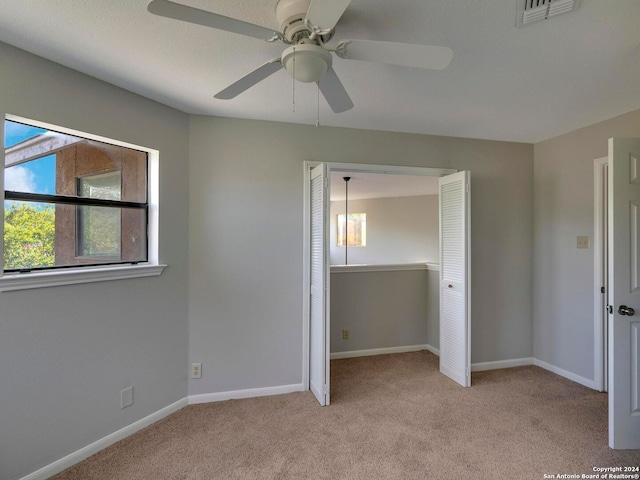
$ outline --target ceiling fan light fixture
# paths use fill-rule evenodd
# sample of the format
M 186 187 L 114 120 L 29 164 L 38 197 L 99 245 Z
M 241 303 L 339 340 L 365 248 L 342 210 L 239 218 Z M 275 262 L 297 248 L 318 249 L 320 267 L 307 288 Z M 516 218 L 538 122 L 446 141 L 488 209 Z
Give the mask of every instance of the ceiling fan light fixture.
M 308 44 L 300 44 L 287 48 L 282 55 L 282 64 L 289 74 L 298 81 L 306 83 L 315 82 L 319 81 L 325 74 L 332 64 L 332 58 L 330 52 L 318 45 Z
M 372 61 L 385 64 L 436 70 L 445 68 L 452 59 L 453 52 L 450 48 L 442 47 L 367 40 L 343 40 L 329 48 L 326 43 L 332 38 L 337 24 L 352 0 L 276 0 L 276 17 L 280 25 L 280 31 L 275 30 L 169 0 L 150 0 L 147 7 L 151 14 L 271 42 L 279 41 L 289 46 L 281 55 L 270 60 L 216 94 L 213 98 L 225 100 L 232 99 L 283 68 L 296 80 L 307 83 L 317 82 L 318 99 L 321 92 L 334 113 L 341 113 L 353 108 L 353 103 L 332 66 L 332 53 L 346 60 Z M 562 13 L 581 0 L 516 0 L 525 7 L 533 8 L 533 3 L 552 3 L 548 11 L 557 14 Z

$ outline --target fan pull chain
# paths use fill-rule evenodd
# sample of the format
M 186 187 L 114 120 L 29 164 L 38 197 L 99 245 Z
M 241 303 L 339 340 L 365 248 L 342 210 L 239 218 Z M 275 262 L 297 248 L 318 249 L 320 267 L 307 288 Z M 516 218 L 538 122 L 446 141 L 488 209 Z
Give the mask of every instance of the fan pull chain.
M 296 56 L 296 50 L 294 46 L 293 49 L 293 73 L 292 78 L 293 82 L 292 93 L 292 112 L 295 113 L 295 76 Z
M 319 82 L 320 81 L 316 82 L 317 88 L 317 116 L 316 127 L 317 129 L 320 125 L 320 120 L 319 101 Z

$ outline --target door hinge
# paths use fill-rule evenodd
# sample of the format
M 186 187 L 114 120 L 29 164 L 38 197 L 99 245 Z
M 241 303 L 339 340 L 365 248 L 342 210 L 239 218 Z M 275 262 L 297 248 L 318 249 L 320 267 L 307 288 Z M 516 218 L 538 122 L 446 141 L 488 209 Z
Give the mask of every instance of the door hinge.
M 466 187 L 466 191 L 468 194 L 469 190 L 469 185 L 467 182 Z
M 328 387 L 327 385 L 323 385 L 322 393 L 325 395 L 328 394 Z
M 606 309 L 609 314 L 612 314 L 613 312 L 613 306 L 611 305 L 607 305 Z
M 603 287 L 605 286 L 601 287 L 600 292 L 604 294 L 605 292 L 605 287 Z
M 465 368 L 465 376 L 468 377 L 469 375 L 469 368 Z

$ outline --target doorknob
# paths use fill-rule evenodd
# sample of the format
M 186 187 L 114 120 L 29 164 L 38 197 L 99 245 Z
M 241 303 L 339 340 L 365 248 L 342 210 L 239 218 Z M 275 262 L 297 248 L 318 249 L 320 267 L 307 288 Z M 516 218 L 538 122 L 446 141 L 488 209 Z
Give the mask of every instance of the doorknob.
M 621 315 L 633 316 L 634 315 L 635 311 L 633 308 L 625 306 L 626 305 L 621 305 L 618 310 L 618 313 Z

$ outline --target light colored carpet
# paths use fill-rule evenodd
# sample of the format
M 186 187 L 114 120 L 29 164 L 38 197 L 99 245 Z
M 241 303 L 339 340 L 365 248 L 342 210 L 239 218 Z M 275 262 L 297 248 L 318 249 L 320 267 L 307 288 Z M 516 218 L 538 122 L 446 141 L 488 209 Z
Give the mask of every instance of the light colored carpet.
M 640 466 L 640 450 L 613 451 L 607 447 L 607 396 L 534 366 L 474 373 L 471 388 L 462 388 L 438 372 L 438 358 L 427 351 L 332 361 L 331 406 L 322 409 L 310 392 L 189 406 L 56 476 L 54 480 L 139 480 L 164 479 L 199 480 L 222 479 L 454 479 L 543 479 L 545 474 L 593 474 L 593 467 Z

